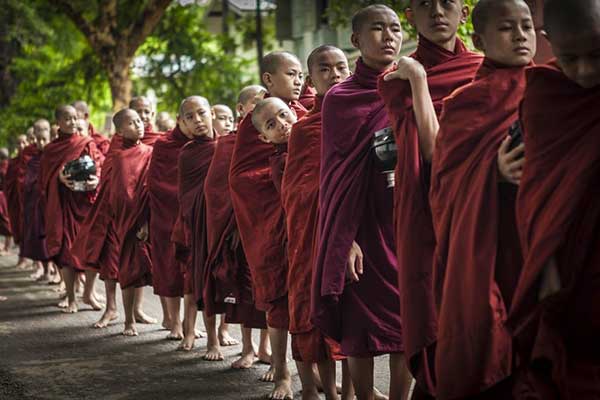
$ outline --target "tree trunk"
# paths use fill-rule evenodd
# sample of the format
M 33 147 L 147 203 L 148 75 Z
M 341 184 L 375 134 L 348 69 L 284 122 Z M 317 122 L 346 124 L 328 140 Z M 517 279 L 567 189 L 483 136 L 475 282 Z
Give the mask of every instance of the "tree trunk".
M 107 67 L 109 81 L 113 102 L 113 111 L 117 111 L 128 106 L 132 93 L 132 84 L 130 74 L 130 68 L 129 68 L 131 61 L 129 58 L 124 60 L 115 60 L 112 64 Z

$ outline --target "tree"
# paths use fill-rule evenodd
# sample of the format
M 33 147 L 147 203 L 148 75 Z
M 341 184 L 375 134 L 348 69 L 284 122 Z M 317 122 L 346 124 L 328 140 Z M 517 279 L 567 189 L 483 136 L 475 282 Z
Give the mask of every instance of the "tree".
M 137 51 L 159 22 L 169 4 L 173 0 L 150 0 L 133 2 L 122 0 L 53 0 L 54 6 L 68 17 L 83 34 L 107 75 L 113 101 L 113 109 L 119 109 L 127 105 L 131 97 L 132 83 L 130 73 L 130 66 Z

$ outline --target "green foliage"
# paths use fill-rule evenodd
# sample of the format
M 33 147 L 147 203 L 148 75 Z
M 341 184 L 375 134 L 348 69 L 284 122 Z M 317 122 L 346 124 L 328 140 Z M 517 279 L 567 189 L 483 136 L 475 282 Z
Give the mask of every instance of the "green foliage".
M 404 11 L 408 6 L 410 0 L 331 0 L 328 9 L 327 14 L 332 24 L 336 26 L 345 25 L 349 25 L 352 16 L 354 12 L 363 7 L 374 4 L 385 4 L 397 11 L 400 16 L 404 31 L 407 32 L 410 38 L 416 38 L 416 33 L 414 29 L 405 18 Z M 472 45 L 471 36 L 473 29 L 471 21 L 469 17 L 469 21 L 459 27 L 458 34 L 467 45 Z M 464 0 L 464 3 L 472 10 L 478 0 Z
M 19 53 L 8 67 L 19 83 L 8 105 L 0 110 L 0 142 L 4 144 L 12 142 L 17 135 L 23 133 L 36 119 L 45 118 L 51 120 L 56 105 L 68 103 L 78 99 L 86 100 L 93 112 L 93 122 L 98 126 L 103 123 L 102 112 L 110 110 L 111 101 L 109 89 L 106 78 L 82 35 L 67 19 L 48 8 L 45 2 L 16 2 L 7 5 L 16 7 L 12 10 L 26 16 L 31 23 L 26 27 L 21 26 L 22 20 L 9 21 L 13 35 L 19 39 L 21 44 Z
M 252 76 L 247 75 L 254 60 L 241 58 L 225 51 L 239 46 L 232 37 L 227 38 L 207 32 L 203 21 L 205 9 L 194 5 L 185 7 L 173 4 L 168 9 L 157 28 L 138 51 L 138 61 L 141 61 L 138 76 L 134 81 L 134 92 L 140 94 L 152 89 L 158 98 L 158 110 L 175 112 L 180 102 L 184 97 L 192 95 L 201 95 L 209 99 L 212 104 L 223 103 L 233 108 L 240 89 L 251 82 Z

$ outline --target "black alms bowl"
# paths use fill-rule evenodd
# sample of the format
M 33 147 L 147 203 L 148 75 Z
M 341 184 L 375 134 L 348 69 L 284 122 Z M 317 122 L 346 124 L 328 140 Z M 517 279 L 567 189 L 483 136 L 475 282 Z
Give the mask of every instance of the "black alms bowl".
M 95 162 L 89 155 L 85 155 L 77 159 L 69 162 L 65 165 L 64 169 L 64 173 L 70 175 L 70 179 L 76 183 L 84 183 L 88 180 L 90 176 L 95 175 L 97 171 Z M 80 185 L 76 185 L 79 187 Z
M 376 132 L 375 131 L 372 147 L 376 157 L 379 166 L 383 173 L 385 173 L 388 181 L 388 187 L 394 187 L 394 172 L 397 160 L 397 149 L 393 132 L 391 127 L 387 127 Z

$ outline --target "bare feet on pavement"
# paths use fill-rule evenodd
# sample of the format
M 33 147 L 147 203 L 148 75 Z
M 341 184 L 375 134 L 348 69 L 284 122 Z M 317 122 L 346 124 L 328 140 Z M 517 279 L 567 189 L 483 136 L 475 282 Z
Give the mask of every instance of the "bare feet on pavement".
M 112 322 L 119 318 L 119 313 L 115 310 L 109 310 L 107 309 L 102 316 L 99 321 L 94 324 L 93 327 L 101 329 L 101 328 L 105 328 Z

